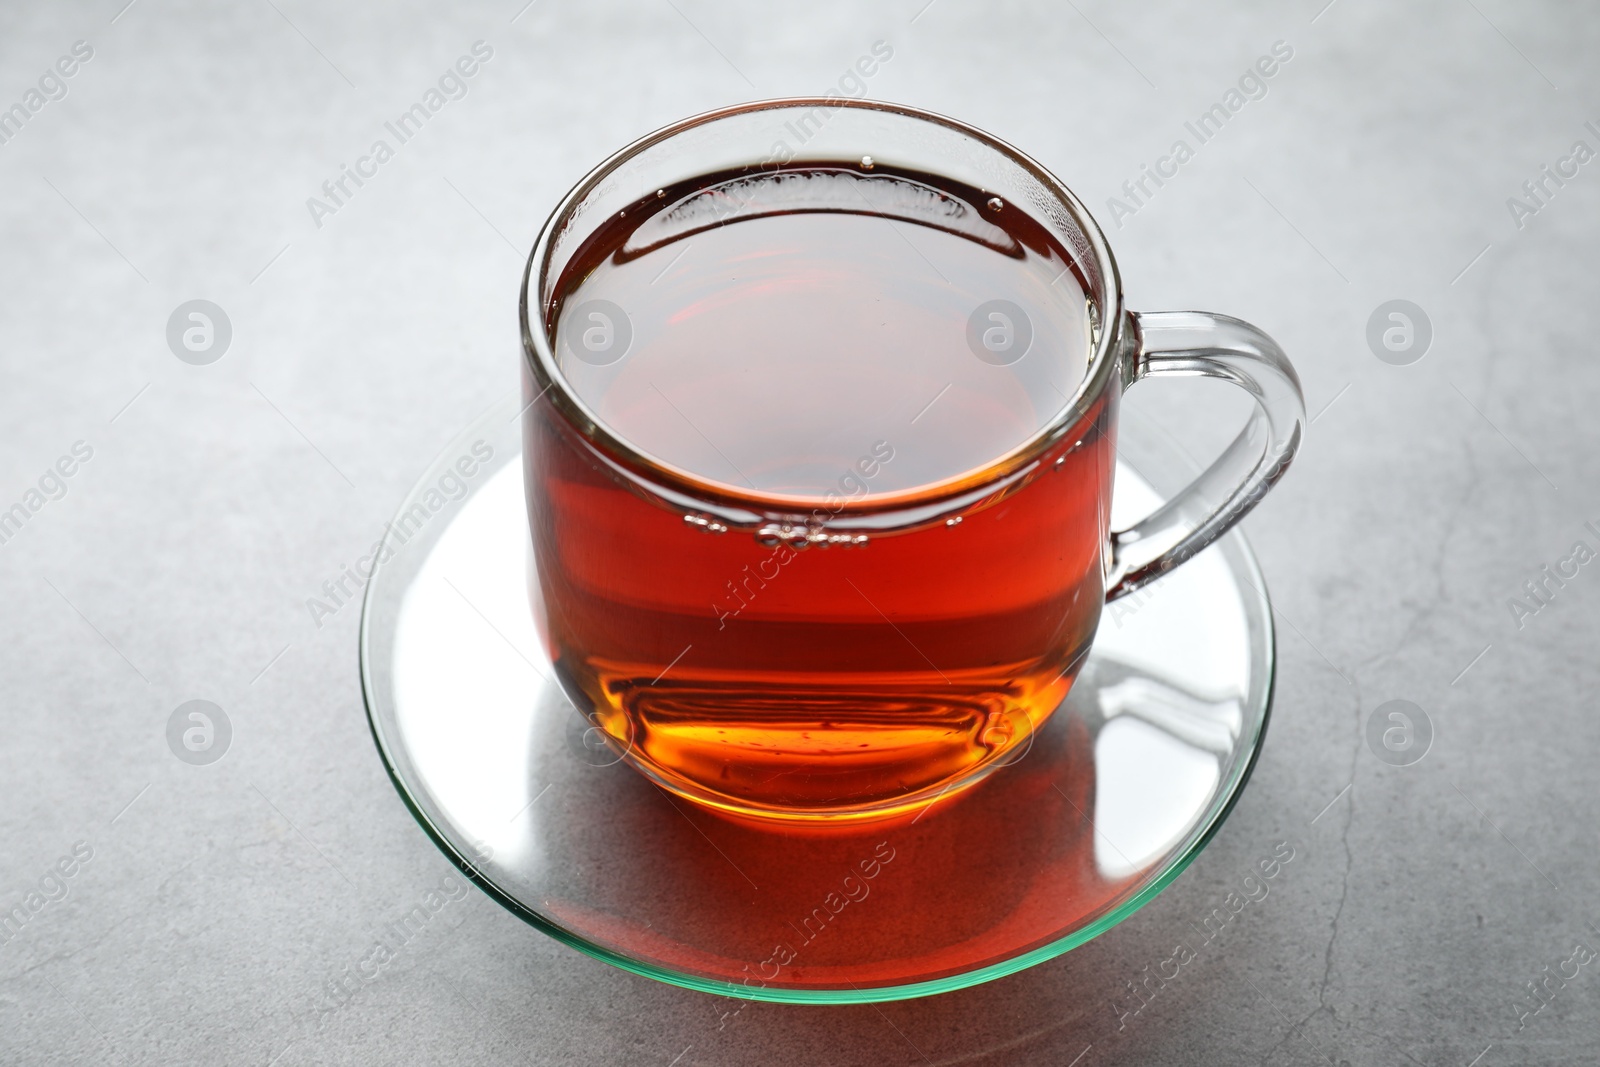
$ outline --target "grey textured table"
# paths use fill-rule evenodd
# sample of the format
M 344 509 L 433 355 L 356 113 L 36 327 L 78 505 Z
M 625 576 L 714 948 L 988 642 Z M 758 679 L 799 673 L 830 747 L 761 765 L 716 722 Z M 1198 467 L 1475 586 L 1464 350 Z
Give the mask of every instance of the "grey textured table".
M 1600 550 L 1600 371 L 1595 368 L 1600 171 L 1573 142 L 1600 150 L 1599 20 L 1561 5 L 1488 0 L 1198 5 L 831 3 L 771 15 L 707 0 L 342 7 L 281 0 L 7 5 L 0 17 L 0 113 L 0 510 L 22 505 L 0 544 L 0 893 L 15 917 L 0 935 L 0 1062 L 162 1063 L 1123 1064 L 1594 1064 L 1600 1037 L 1596 842 L 1600 569 L 1575 544 Z M 1032 152 L 1082 194 L 1109 228 L 1132 307 L 1225 310 L 1274 333 L 1299 365 L 1314 421 L 1295 470 L 1247 523 L 1280 614 L 1276 718 L 1253 782 L 1212 847 L 1154 904 L 1092 944 L 1023 974 L 955 994 L 875 1008 L 746 1006 L 637 979 L 557 945 L 468 887 L 413 823 L 384 775 L 364 722 L 356 663 L 357 606 L 315 620 L 306 603 L 366 551 L 415 475 L 446 439 L 515 386 L 517 278 L 539 224 L 567 186 L 612 149 L 671 119 L 744 98 L 827 91 L 877 39 L 894 49 L 865 91 L 965 118 Z M 1152 382 L 1134 395 L 1202 456 L 1222 443 L 1235 398 Z M 360 165 L 370 145 L 480 40 L 493 52 L 392 159 Z M 1173 977 L 1163 962 L 1280 842 L 1295 858 Z M 196 297 L 221 306 L 233 333 L 221 360 L 191 366 L 168 349 L 168 316 Z M 175 757 L 166 729 L 176 707 L 197 698 L 222 707 L 232 730 L 221 761 L 198 767 Z M 1368 318 L 1392 298 L 1415 302 L 1433 327 L 1425 358 L 1395 366 L 1368 347 Z M 1426 759 L 1398 767 L 1367 739 L 1368 718 L 1396 698 L 1416 703 L 1434 734 Z M 1203 145 L 1185 131 L 1281 40 L 1293 53 Z M 433 890 L 445 902 L 392 960 L 374 967 L 374 940 Z M 1183 137 L 1196 151 L 1163 186 L 1122 192 Z M 345 164 L 373 175 L 329 198 Z

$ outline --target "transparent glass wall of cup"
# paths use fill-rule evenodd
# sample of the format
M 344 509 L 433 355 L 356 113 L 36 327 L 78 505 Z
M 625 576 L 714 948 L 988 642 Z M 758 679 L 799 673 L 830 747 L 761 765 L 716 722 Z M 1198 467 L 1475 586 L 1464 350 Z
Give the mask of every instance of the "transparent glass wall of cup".
M 796 99 L 744 105 L 691 118 L 650 135 L 603 162 L 570 192 L 547 223 L 530 258 L 522 294 L 527 498 L 536 565 L 530 580 L 536 617 L 561 683 L 577 708 L 634 768 L 678 795 L 733 815 L 813 824 L 895 816 L 971 785 L 1019 754 L 1064 696 L 1087 652 L 1103 606 L 1187 560 L 1238 521 L 1282 475 L 1299 444 L 1304 407 L 1294 370 L 1271 339 L 1240 320 L 1198 312 L 1139 314 L 1125 311 L 1111 251 L 1082 203 L 1038 163 L 978 129 L 915 109 L 872 101 Z M 798 131 L 806 160 L 873 160 L 965 183 L 1021 207 L 1070 253 L 1089 302 L 1090 353 L 1076 392 L 1033 438 L 978 467 L 936 483 L 866 496 L 787 496 L 722 482 L 666 462 L 630 444 L 580 399 L 563 372 L 558 334 L 565 269 L 604 222 L 704 174 L 777 169 L 794 154 Z M 1109 529 L 1118 400 L 1129 384 L 1156 375 L 1206 375 L 1231 381 L 1253 394 L 1258 407 L 1235 441 L 1188 489 L 1127 531 Z M 749 602 L 735 617 L 715 604 L 742 587 Z

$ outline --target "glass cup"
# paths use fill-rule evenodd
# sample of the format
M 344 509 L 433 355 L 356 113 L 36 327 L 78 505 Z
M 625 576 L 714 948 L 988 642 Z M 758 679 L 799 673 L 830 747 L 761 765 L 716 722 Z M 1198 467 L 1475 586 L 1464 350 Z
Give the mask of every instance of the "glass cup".
M 1300 442 L 1305 408 L 1295 371 L 1272 339 L 1240 320 L 1201 312 L 1135 313 L 1124 309 L 1116 267 L 1103 235 L 1080 200 L 1037 162 L 973 126 L 904 106 L 867 100 L 800 98 L 741 105 L 693 117 L 649 135 L 603 162 L 568 193 L 538 236 L 522 288 L 525 474 L 534 563 L 529 589 L 540 633 L 563 688 L 594 733 L 636 769 L 670 792 L 735 817 L 817 824 L 903 815 L 969 786 L 1019 756 L 1065 695 L 1089 649 L 1104 603 L 1137 589 L 1194 556 L 1246 514 L 1284 473 Z M 1021 209 L 1067 252 L 1085 296 L 1083 376 L 1028 439 L 956 475 L 881 493 L 863 489 L 897 446 L 864 426 L 862 454 L 828 493 L 790 493 L 735 484 L 652 454 L 615 428 L 575 389 L 570 375 L 612 344 L 625 350 L 631 329 L 620 307 L 564 307 L 566 270 L 601 226 L 705 175 L 772 174 L 799 159 L 897 168 L 959 182 Z M 1118 403 L 1123 390 L 1145 377 L 1216 376 L 1246 389 L 1258 404 L 1241 433 L 1190 486 L 1128 530 L 1110 529 Z M 999 329 L 1002 343 L 1029 312 L 1014 306 L 952 309 L 951 329 Z M 1059 343 L 1075 326 L 1041 305 L 1028 325 L 1036 344 Z

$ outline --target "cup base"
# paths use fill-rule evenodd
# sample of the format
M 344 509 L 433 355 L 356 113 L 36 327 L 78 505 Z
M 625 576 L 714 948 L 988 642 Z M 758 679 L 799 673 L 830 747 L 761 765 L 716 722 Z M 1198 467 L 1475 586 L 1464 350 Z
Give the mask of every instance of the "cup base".
M 588 713 L 600 741 L 656 784 L 709 810 L 744 819 L 801 825 L 884 820 L 919 811 L 934 800 L 965 790 L 1023 754 L 1069 690 L 1088 647 L 1078 649 L 1038 692 L 998 691 L 989 686 L 964 684 L 930 671 L 925 678 L 897 676 L 874 688 L 796 684 L 788 678 L 757 679 L 764 687 L 752 692 L 748 673 L 733 684 L 690 676 L 646 684 L 606 686 L 623 694 L 620 709 Z

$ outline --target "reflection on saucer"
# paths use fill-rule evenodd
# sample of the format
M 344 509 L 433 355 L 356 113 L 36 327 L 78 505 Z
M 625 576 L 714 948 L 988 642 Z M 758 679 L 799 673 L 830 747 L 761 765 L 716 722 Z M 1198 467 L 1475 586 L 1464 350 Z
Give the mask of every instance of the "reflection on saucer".
M 1111 658 L 1092 659 L 1067 706 L 1090 704 L 1102 722 L 1094 741 L 1096 842 L 1094 859 L 1107 879 L 1123 878 L 1148 868 L 1192 829 L 1220 783 L 1225 765 L 1236 749 L 1244 719 L 1242 694 L 1194 694 L 1177 681 L 1135 671 Z

